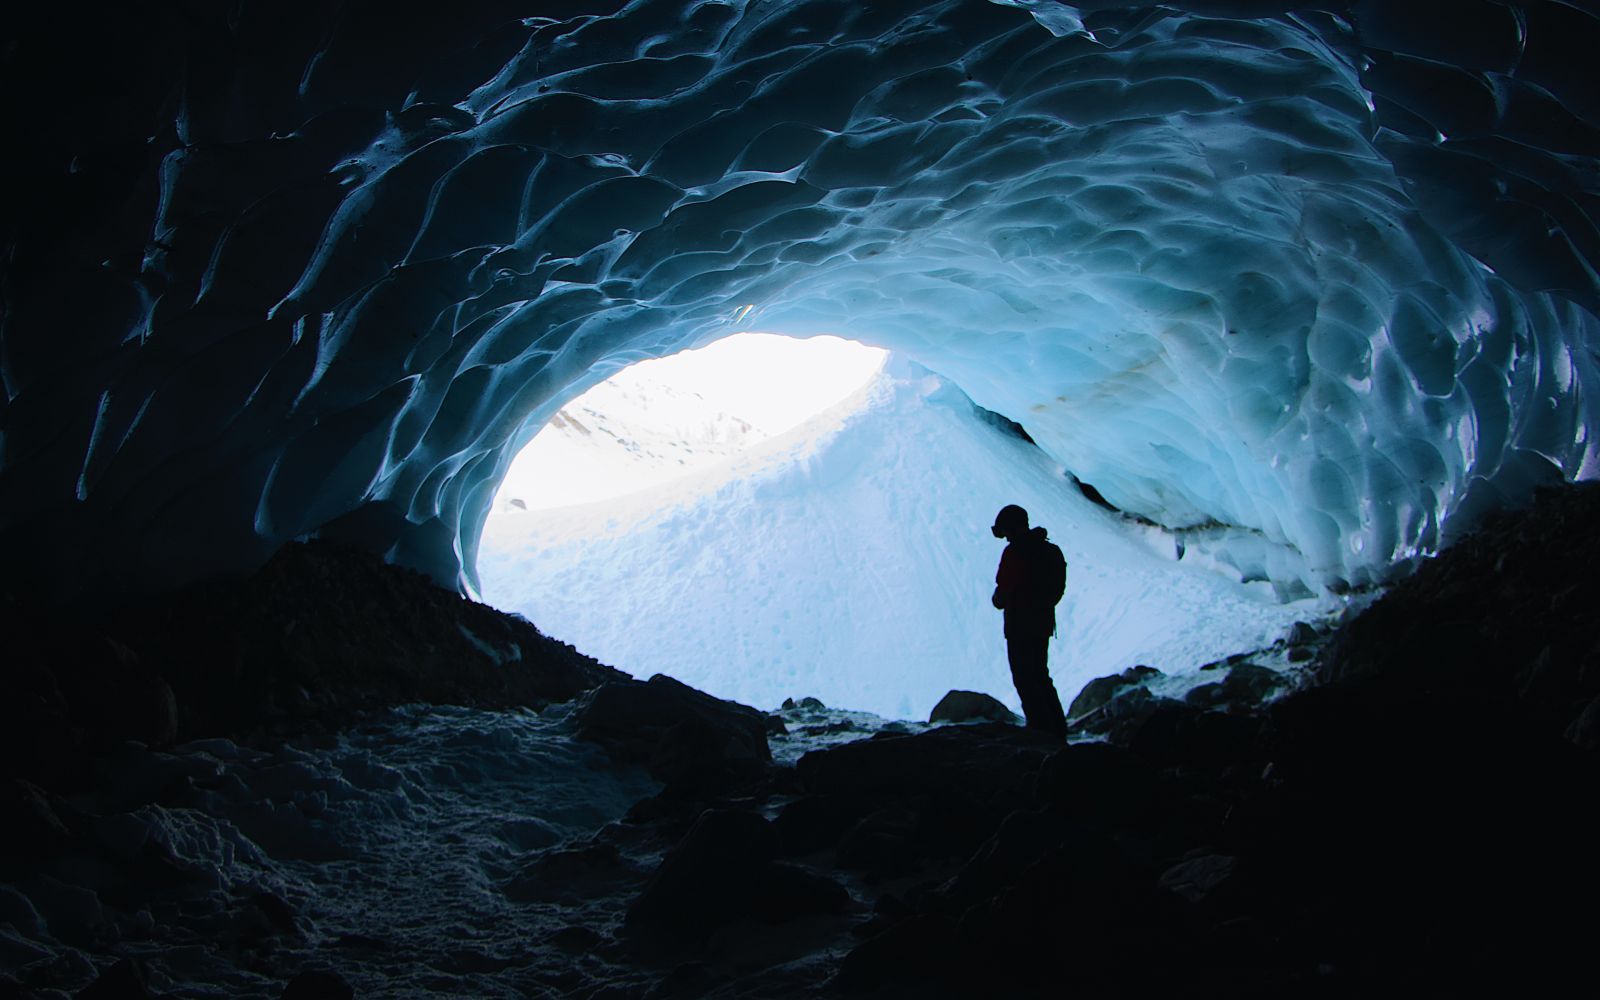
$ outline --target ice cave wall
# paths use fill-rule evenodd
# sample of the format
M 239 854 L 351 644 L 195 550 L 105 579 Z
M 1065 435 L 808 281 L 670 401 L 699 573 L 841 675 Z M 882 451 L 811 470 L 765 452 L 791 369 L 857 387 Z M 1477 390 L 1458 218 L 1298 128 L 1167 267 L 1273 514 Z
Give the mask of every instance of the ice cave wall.
M 1363 583 L 1428 548 L 1506 493 L 1594 471 L 1600 113 L 1588 70 L 1600 23 L 1583 3 L 1178 3 L 1157 7 L 1029 2 L 859 3 L 620 2 L 436 5 L 245 3 L 212 9 L 175 4 L 21 24 L 1 57 L 9 134 L 32 137 L 7 167 L 0 529 L 10 571 L 58 596 L 147 590 L 253 565 L 284 540 L 321 529 L 456 582 L 472 567 L 482 517 L 511 454 L 560 403 L 624 364 L 745 329 L 845 335 L 902 352 L 958 382 L 977 403 L 1020 421 L 1045 450 L 1120 506 L 1174 527 L 1216 522 L 1253 537 L 1259 573 L 1316 587 Z

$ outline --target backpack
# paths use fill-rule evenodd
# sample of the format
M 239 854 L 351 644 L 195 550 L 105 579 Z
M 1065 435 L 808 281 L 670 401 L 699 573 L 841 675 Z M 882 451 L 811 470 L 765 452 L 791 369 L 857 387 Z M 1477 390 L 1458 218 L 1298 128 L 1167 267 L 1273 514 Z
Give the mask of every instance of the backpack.
M 1042 540 L 1033 563 L 1033 571 L 1035 575 L 1034 586 L 1037 594 L 1048 600 L 1048 605 L 1052 607 L 1058 604 L 1064 595 L 1067 573 L 1067 563 L 1061 549 L 1049 540 Z

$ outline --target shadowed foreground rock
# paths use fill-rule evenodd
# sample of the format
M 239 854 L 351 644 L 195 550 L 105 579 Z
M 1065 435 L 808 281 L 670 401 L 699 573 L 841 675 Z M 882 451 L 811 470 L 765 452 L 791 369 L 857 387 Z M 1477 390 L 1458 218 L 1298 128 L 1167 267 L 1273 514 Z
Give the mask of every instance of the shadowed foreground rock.
M 595 690 L 580 708 L 577 716 L 580 736 L 604 744 L 618 760 L 644 765 L 654 776 L 675 790 L 720 791 L 761 778 L 771 760 L 766 732 L 779 723 L 753 708 L 708 695 L 663 674 L 642 683 L 630 680 L 612 681 Z
M 1075 721 L 1078 742 L 1065 745 L 1011 724 L 979 723 L 879 735 L 806 753 L 793 767 L 773 763 L 767 743 L 771 717 L 660 677 L 637 683 L 575 658 L 524 681 L 489 673 L 528 667 L 542 638 L 519 640 L 523 661 L 486 654 L 532 627 L 417 589 L 403 576 L 364 596 L 335 593 L 341 556 L 295 551 L 282 568 L 328 577 L 293 588 L 286 578 L 216 595 L 199 637 L 260 663 L 267 713 L 252 724 L 316 723 L 363 705 L 356 678 L 378 678 L 373 700 L 426 690 L 493 704 L 604 680 L 573 715 L 578 732 L 665 780 L 667 789 L 584 842 L 554 845 L 519 859 L 498 878 L 501 893 L 540 922 L 559 910 L 550 941 L 589 963 L 564 961 L 546 985 L 572 995 L 600 995 L 621 975 L 636 995 L 786 997 L 1329 996 L 1464 993 L 1490 986 L 1512 995 L 1545 995 L 1587 974 L 1600 876 L 1592 862 L 1600 763 L 1592 742 L 1600 586 L 1583 568 L 1597 564 L 1600 488 L 1582 486 L 1542 496 L 1532 510 L 1494 522 L 1323 640 L 1305 634 L 1318 682 L 1289 691 L 1281 674 L 1237 658 L 1183 701 L 1152 694 L 1147 677 L 1117 678 L 1103 702 Z M 143 791 L 117 786 L 68 797 L 44 780 L 12 778 L 5 788 L 16 834 L 59 873 L 100 871 L 122 899 L 116 811 L 131 809 Z M 270 672 L 271 655 L 284 655 L 289 678 L 303 677 L 318 647 L 271 638 L 271 628 L 340 643 L 314 605 L 326 599 L 376 645 L 326 676 L 330 700 L 302 716 L 282 712 L 285 676 Z M 180 717 L 210 689 L 179 671 L 157 671 L 168 648 L 145 631 L 108 631 L 73 645 L 122 668 L 128 691 L 157 690 L 146 678 L 168 680 Z M 48 644 L 33 639 L 22 689 L 68 724 L 56 745 L 86 755 L 90 745 L 69 729 L 114 707 L 38 666 Z M 257 897 L 237 909 L 252 942 L 294 937 L 297 919 L 285 902 Z M 400 672 L 388 665 L 404 628 L 430 671 L 471 647 L 482 658 L 460 678 Z M 128 698 L 143 727 L 160 722 L 160 699 Z M 244 653 L 223 622 L 246 623 L 264 647 Z M 45 908 L 70 920 L 73 887 Z M 247 613 L 240 592 L 265 602 Z
M 1016 716 L 993 696 L 978 692 L 951 690 L 932 709 L 929 718 L 929 723 L 950 722 L 964 722 L 978 720 L 1001 722 L 1016 722 Z
M 745 789 L 741 809 L 765 803 L 776 819 L 706 813 L 701 823 L 749 827 L 735 842 L 767 864 L 772 851 L 845 886 L 870 915 L 852 930 L 854 941 L 838 963 L 821 962 L 803 983 L 813 995 L 1054 997 L 1065 995 L 1331 996 L 1463 990 L 1489 983 L 1539 994 L 1583 973 L 1595 928 L 1588 904 L 1600 890 L 1592 860 L 1600 763 L 1583 736 L 1595 694 L 1598 585 L 1578 567 L 1594 566 L 1600 490 L 1587 485 L 1543 496 L 1532 510 L 1496 521 L 1336 632 L 1316 660 L 1322 683 L 1278 698 L 1284 675 L 1244 661 L 1223 664 L 1201 695 L 1180 701 L 1150 695 L 1143 672 L 1108 680 L 1082 717 L 1110 740 L 1059 747 L 1011 725 L 950 726 L 914 735 L 885 735 L 806 754 L 790 776 L 778 770 L 765 791 Z M 696 967 L 706 983 L 754 996 L 795 996 L 794 969 L 749 973 L 708 959 Z M 634 912 L 697 912 L 687 901 L 668 908 L 658 888 L 640 896 Z M 703 857 L 706 830 L 697 824 L 672 854 Z M 1432 640 L 1460 632 L 1470 637 L 1433 648 Z M 718 877 L 700 878 L 717 899 Z M 1320 640 L 1305 629 L 1297 649 Z
M 129 740 L 156 747 L 175 740 L 341 724 L 362 712 L 413 702 L 491 707 L 535 707 L 566 700 L 624 675 L 539 632 L 533 625 L 439 587 L 420 573 L 396 567 L 356 550 L 318 541 L 286 546 L 258 572 L 242 580 L 218 582 L 135 607 L 118 609 L 102 621 L 87 623 L 39 613 L 14 600 L 0 604 L 9 660 L 0 715 L 6 773 L 46 784 L 74 780 L 92 756 Z
M 777 861 L 778 839 L 770 823 L 754 813 L 715 809 L 704 812 L 678 845 L 663 860 L 657 872 L 627 912 L 626 925 L 636 935 L 666 946 L 699 946 L 714 929 L 736 922 L 753 921 L 776 924 L 807 916 L 840 913 L 850 907 L 850 897 L 841 886 L 826 877 Z

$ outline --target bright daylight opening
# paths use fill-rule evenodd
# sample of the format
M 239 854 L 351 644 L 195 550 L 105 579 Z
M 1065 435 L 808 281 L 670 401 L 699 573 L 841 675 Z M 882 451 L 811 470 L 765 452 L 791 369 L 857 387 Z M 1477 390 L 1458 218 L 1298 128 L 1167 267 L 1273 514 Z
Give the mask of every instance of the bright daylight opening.
M 631 366 L 566 405 L 516 457 L 497 494 L 491 519 L 509 512 L 592 503 L 650 489 L 722 462 L 757 443 L 789 430 L 838 403 L 863 386 L 882 365 L 886 351 L 828 335 L 802 340 L 770 334 L 742 333 L 708 346 Z
M 525 616 L 546 632 L 641 678 L 661 672 L 719 696 L 772 710 L 787 697 L 817 696 L 830 706 L 921 719 L 951 689 L 982 691 L 1020 709 L 1009 673 L 1000 617 L 988 602 L 1001 545 L 987 530 L 999 506 L 1019 502 L 1065 551 L 1071 567 L 1050 653 L 1051 671 L 1065 704 L 1087 680 L 1141 663 L 1196 680 L 1199 665 L 1269 643 L 1314 608 L 1277 602 L 1266 583 L 1244 584 L 1162 535 L 1095 506 L 1081 496 L 1056 462 L 977 408 L 957 386 L 909 360 L 828 336 L 802 340 L 743 333 L 701 350 L 634 365 L 564 406 L 512 463 L 481 537 L 478 571 L 486 601 Z

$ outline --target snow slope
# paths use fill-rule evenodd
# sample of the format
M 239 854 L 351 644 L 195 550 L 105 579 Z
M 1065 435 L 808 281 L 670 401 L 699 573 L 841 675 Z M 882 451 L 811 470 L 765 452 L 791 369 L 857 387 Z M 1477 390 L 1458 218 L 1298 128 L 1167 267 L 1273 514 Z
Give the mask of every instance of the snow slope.
M 760 333 L 740 333 L 701 349 L 637 363 L 601 382 L 559 410 L 514 459 L 495 497 L 494 510 L 548 508 L 603 500 L 653 487 L 727 459 L 758 442 L 795 426 L 854 392 L 878 369 L 886 352 L 831 336 L 800 339 Z
M 606 381 L 558 412 L 534 440 L 517 456 L 496 498 L 495 510 L 553 507 L 610 498 L 660 483 L 724 459 L 769 435 L 752 423 L 717 410 L 698 394 L 682 392 L 657 382 L 620 381 L 628 372 Z M 582 470 L 582 476 L 550 476 L 547 469 Z
M 1246 585 L 1174 558 L 1170 542 L 1155 552 L 1145 531 L 1083 499 L 1042 451 L 990 423 L 951 383 L 909 362 L 894 360 L 853 398 L 742 454 L 655 489 L 589 505 L 495 514 L 487 523 L 478 565 L 486 601 L 527 616 L 547 632 L 638 676 L 664 672 L 719 695 L 770 709 L 787 696 L 814 695 L 830 704 L 902 718 L 922 717 L 952 687 L 990 692 L 1015 708 L 997 612 L 988 601 L 1001 544 L 987 531 L 996 509 L 1020 501 L 1051 534 L 1070 559 L 1069 583 L 1052 649 L 1052 671 L 1065 701 L 1091 678 L 1141 662 L 1175 673 L 1270 642 L 1293 622 L 1327 610 L 1327 603 L 1280 604 L 1265 585 Z

